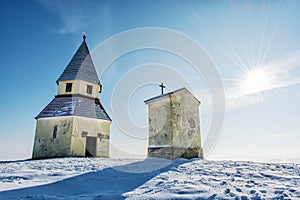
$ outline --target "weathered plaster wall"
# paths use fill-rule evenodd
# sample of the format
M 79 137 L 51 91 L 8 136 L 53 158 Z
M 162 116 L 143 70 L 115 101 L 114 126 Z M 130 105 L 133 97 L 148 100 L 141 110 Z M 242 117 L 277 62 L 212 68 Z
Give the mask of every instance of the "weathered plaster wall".
M 42 118 L 37 120 L 36 131 L 33 153 L 32 157 L 35 158 L 60 157 L 63 156 L 85 156 L 86 141 L 86 137 L 82 137 L 82 131 L 88 132 L 88 136 L 97 137 L 97 157 L 109 157 L 110 121 L 103 120 L 99 119 L 92 119 L 83 117 L 75 116 L 71 116 L 69 117 L 64 117 Z M 56 138 L 53 138 L 53 131 L 56 124 L 57 126 L 57 131 Z
M 32 158 L 36 158 L 57 157 L 64 156 L 68 156 L 70 153 L 71 137 L 73 126 L 73 121 L 72 117 L 56 117 L 54 118 L 42 118 L 37 120 L 36 129 L 36 133 L 33 152 Z M 53 138 L 53 131 L 56 124 L 57 126 L 57 131 L 56 138 Z
M 80 94 L 91 97 L 95 98 L 99 98 L 98 97 L 99 92 L 101 92 L 101 86 L 96 84 L 91 83 L 86 81 L 80 80 L 71 80 L 69 81 L 59 81 L 58 90 L 58 95 L 71 94 Z M 72 83 L 72 91 L 70 92 L 65 92 L 66 87 L 66 83 Z M 88 94 L 86 91 L 87 89 L 87 85 L 89 85 L 93 86 L 92 90 L 92 94 Z
M 159 147 L 162 146 L 171 146 L 172 144 L 172 135 L 171 130 L 172 132 L 170 121 L 171 115 L 170 104 L 170 100 L 168 97 L 161 99 L 158 101 L 152 102 L 148 104 L 149 124 L 149 145 L 150 147 L 155 146 Z
M 162 97 L 152 100 L 148 102 L 149 126 L 149 143 L 148 154 L 149 156 L 160 157 L 170 159 L 175 159 L 179 157 L 191 158 L 196 157 L 203 157 L 201 145 L 199 110 L 199 106 L 200 102 L 191 95 L 186 89 L 183 89 Z
M 109 146 L 110 130 L 110 126 L 111 122 L 109 121 L 98 119 L 92 119 L 83 117 L 75 116 L 74 117 L 74 122 L 72 138 L 71 143 L 71 155 L 78 156 L 85 156 L 85 151 L 86 139 L 87 138 L 82 136 L 82 131 L 87 132 L 87 136 L 96 137 L 97 137 L 97 157 L 109 157 Z
M 199 109 L 199 102 L 194 98 L 185 90 L 182 90 L 177 92 L 170 95 L 172 114 L 171 122 L 172 126 L 173 138 L 173 147 L 180 147 L 184 148 L 186 147 L 193 148 L 197 148 L 201 146 L 200 133 Z
M 171 120 L 173 137 L 173 159 L 180 157 L 190 158 L 197 157 L 203 157 L 203 152 L 201 146 L 200 124 L 199 115 L 199 102 L 186 90 L 181 90 L 177 92 L 170 95 L 171 108 L 172 112 L 172 116 Z

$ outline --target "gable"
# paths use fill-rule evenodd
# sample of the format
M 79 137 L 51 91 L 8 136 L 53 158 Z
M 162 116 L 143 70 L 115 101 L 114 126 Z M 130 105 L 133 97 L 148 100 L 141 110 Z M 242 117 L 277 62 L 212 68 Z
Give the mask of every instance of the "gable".
M 154 97 L 144 101 L 146 105 L 147 104 L 157 101 L 160 101 L 162 99 L 167 98 L 171 95 L 176 94 L 184 93 L 195 100 L 198 104 L 202 103 L 188 90 L 184 87 L 182 88 L 181 88 L 177 90 L 161 95 Z

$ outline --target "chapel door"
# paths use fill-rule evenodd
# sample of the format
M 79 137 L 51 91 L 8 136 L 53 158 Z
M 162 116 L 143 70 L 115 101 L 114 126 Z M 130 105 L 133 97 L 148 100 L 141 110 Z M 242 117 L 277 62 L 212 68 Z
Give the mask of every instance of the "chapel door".
M 96 157 L 97 155 L 97 137 L 91 137 L 87 136 L 86 139 L 86 149 L 85 156 L 88 157 Z

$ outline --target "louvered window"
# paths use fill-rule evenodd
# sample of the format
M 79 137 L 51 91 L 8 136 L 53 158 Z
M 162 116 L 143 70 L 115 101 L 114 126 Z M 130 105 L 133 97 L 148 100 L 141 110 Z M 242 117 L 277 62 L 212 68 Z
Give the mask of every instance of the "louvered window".
M 87 94 L 92 94 L 92 92 L 93 86 L 89 85 L 87 85 L 87 91 L 86 89 Z
M 72 83 L 66 83 L 66 87 L 65 92 L 71 92 L 72 90 Z

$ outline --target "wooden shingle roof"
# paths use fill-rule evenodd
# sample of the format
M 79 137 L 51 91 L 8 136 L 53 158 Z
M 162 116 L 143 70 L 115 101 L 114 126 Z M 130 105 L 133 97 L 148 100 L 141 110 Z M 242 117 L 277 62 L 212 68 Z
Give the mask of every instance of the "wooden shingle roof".
M 85 41 L 85 36 L 83 40 L 83 41 L 78 49 L 65 69 L 57 81 L 74 80 L 78 79 L 97 84 L 100 84 L 100 82 L 95 69 L 88 47 Z

